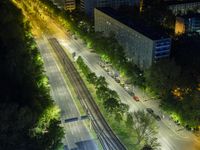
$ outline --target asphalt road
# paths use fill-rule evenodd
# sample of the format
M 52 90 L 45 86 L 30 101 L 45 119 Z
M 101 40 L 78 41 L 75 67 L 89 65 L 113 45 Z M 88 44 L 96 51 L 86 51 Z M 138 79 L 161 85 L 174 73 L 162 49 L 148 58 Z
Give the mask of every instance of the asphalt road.
M 75 117 L 79 117 L 80 115 L 74 102 L 71 94 L 65 82 L 65 80 L 59 68 L 59 66 L 52 51 L 52 49 L 49 44 L 45 38 L 37 40 L 37 44 L 39 47 L 40 52 L 43 58 L 46 73 L 49 79 L 50 84 L 51 88 L 51 93 L 52 97 L 56 104 L 60 107 L 61 111 L 61 119 L 65 132 L 65 137 L 63 140 L 63 142 L 65 146 L 65 150 L 97 150 L 97 146 L 95 142 L 91 136 L 83 121 L 77 121 L 68 123 L 64 123 L 64 120 L 67 119 Z

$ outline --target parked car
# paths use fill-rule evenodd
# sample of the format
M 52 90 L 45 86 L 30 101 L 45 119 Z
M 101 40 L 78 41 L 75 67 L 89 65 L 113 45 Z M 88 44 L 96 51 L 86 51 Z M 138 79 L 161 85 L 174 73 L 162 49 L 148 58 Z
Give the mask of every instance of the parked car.
M 127 91 L 129 95 L 133 97 L 134 95 L 135 97 L 135 94 L 129 90 Z
M 76 55 L 76 52 L 73 52 L 72 55 L 73 59 Z
M 133 98 L 135 101 L 139 101 L 139 97 L 134 95 Z
M 127 91 L 129 91 L 129 87 L 125 85 L 124 89 Z
M 154 115 L 154 118 L 158 121 L 162 120 L 161 119 L 159 115 Z
M 104 68 L 105 66 L 105 64 L 103 62 L 99 61 L 99 65 Z
M 108 72 L 109 72 L 109 70 L 106 66 L 105 68 L 105 71 Z
M 146 108 L 146 111 L 151 114 L 155 113 L 154 112 L 153 109 L 149 108 Z
M 120 86 L 124 87 L 125 85 L 125 84 L 120 82 Z
M 118 83 L 120 83 L 120 79 L 116 78 L 115 77 L 115 81 Z
M 110 71 L 108 71 L 108 75 L 112 76 L 112 72 Z

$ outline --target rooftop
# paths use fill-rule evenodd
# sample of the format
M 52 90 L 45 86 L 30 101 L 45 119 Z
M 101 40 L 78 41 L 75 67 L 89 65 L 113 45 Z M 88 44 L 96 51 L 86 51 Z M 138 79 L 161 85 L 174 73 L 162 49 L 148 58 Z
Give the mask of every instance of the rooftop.
M 144 23 L 136 21 L 134 21 L 129 18 L 122 15 L 122 14 L 115 10 L 109 7 L 106 7 L 102 8 L 95 8 L 101 11 L 107 15 L 115 19 L 136 31 L 153 40 L 158 40 L 164 38 L 169 38 L 169 36 L 163 31 L 161 31 L 157 29 L 150 27 L 146 26 Z

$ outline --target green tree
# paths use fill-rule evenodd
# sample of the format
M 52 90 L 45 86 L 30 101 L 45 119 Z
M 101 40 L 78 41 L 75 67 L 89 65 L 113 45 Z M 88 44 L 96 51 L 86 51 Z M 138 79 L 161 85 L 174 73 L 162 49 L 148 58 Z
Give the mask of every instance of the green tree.
M 106 91 L 109 89 L 107 87 L 103 86 L 99 87 L 96 91 L 96 92 L 98 99 L 102 100 L 103 101 L 108 98 L 109 98 L 109 95 Z
M 97 80 L 97 75 L 96 77 L 95 73 L 91 72 L 93 73 L 89 73 L 87 77 L 88 82 L 94 84 L 95 84 Z
M 144 150 L 153 150 L 153 148 L 151 146 L 147 145 L 146 145 L 141 149 Z
M 87 65 L 84 63 L 83 59 L 79 56 L 77 60 L 77 62 L 80 68 L 86 77 L 88 78 L 88 76 L 91 72 Z M 92 75 L 93 75 L 93 74 L 92 73 Z M 91 75 L 90 74 L 90 76 L 91 76 Z
M 51 149 L 53 147 L 60 145 L 63 134 L 60 134 L 63 129 L 59 125 L 58 120 L 60 119 L 58 111 L 51 115 L 56 116 L 52 118 L 48 110 L 52 110 L 54 106 L 53 102 L 50 96 L 49 86 L 47 78 L 44 74 L 43 64 L 36 45 L 30 32 L 30 25 L 25 21 L 20 9 L 13 5 L 12 1 L 2 0 L 0 3 L 0 7 L 1 11 L 0 16 L 1 21 L 0 26 L 0 64 L 1 72 L 0 77 L 1 89 L 0 100 L 1 98 L 0 107 L 0 120 L 1 124 L 0 145 L 0 149 L 17 149 L 24 150 L 28 149 L 37 150 Z M 43 119 L 41 128 L 43 132 L 39 135 L 34 136 L 32 131 L 38 124 L 41 118 Z M 44 142 L 49 138 L 45 135 L 51 135 L 51 142 Z M 50 126 L 56 126 L 55 130 L 51 130 Z M 47 116 L 50 118 L 44 117 L 40 116 Z
M 103 86 L 106 87 L 107 87 L 107 83 L 105 79 L 105 77 L 101 76 L 97 78 L 99 79 L 96 80 L 96 84 L 95 87 L 98 89 Z
M 125 121 L 127 127 L 131 129 L 132 129 L 133 123 L 134 123 L 133 120 L 133 115 L 131 113 L 127 113 L 126 119 L 126 123 Z
M 171 92 L 172 88 L 177 85 L 178 80 L 180 75 L 180 67 L 176 65 L 174 61 L 164 60 L 154 64 L 153 64 L 151 68 L 145 72 L 145 76 L 147 83 L 147 85 L 153 89 L 158 95 L 164 96 L 169 92 Z
M 104 106 L 107 111 L 108 112 L 112 113 L 116 111 L 120 106 L 119 100 L 114 98 L 109 98 L 105 100 L 103 104 L 104 104 Z
M 158 148 L 159 145 L 156 137 L 158 130 L 157 132 L 157 127 L 155 123 L 155 119 L 153 119 L 151 115 L 146 113 L 143 111 L 138 111 L 127 115 L 126 125 L 131 129 L 132 129 L 135 134 L 137 140 L 138 141 L 134 144 L 140 147 L 142 145 L 147 145 L 147 144 L 154 147 L 154 149 Z
M 129 106 L 126 104 L 119 102 L 119 107 L 118 107 L 114 110 L 115 112 L 115 120 L 119 122 L 123 120 L 125 114 L 127 114 L 129 109 Z
M 129 108 L 130 107 L 126 104 L 122 103 L 120 103 L 119 112 L 122 114 L 126 114 L 128 112 Z

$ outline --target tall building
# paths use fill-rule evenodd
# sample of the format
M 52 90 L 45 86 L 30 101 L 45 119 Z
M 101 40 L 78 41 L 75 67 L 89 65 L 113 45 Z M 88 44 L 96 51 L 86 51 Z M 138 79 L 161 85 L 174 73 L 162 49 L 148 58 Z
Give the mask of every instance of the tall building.
M 97 7 L 99 8 L 104 7 L 111 7 L 115 9 L 119 8 L 121 6 L 132 6 L 136 4 L 139 5 L 139 0 L 80 0 L 81 9 L 89 16 L 93 16 L 94 12 L 94 8 Z
M 133 61 L 142 69 L 146 69 L 150 67 L 152 63 L 157 61 L 163 58 L 165 58 L 169 57 L 170 53 L 171 45 L 171 38 L 167 35 L 166 34 L 150 28 L 146 27 L 144 27 L 142 23 L 135 22 L 126 18 L 125 18 L 112 8 L 95 8 L 94 14 L 95 24 L 95 31 L 98 32 L 103 32 L 104 35 L 107 36 L 111 33 L 110 32 L 114 33 L 116 38 L 121 46 L 125 49 L 125 53 L 128 60 Z

